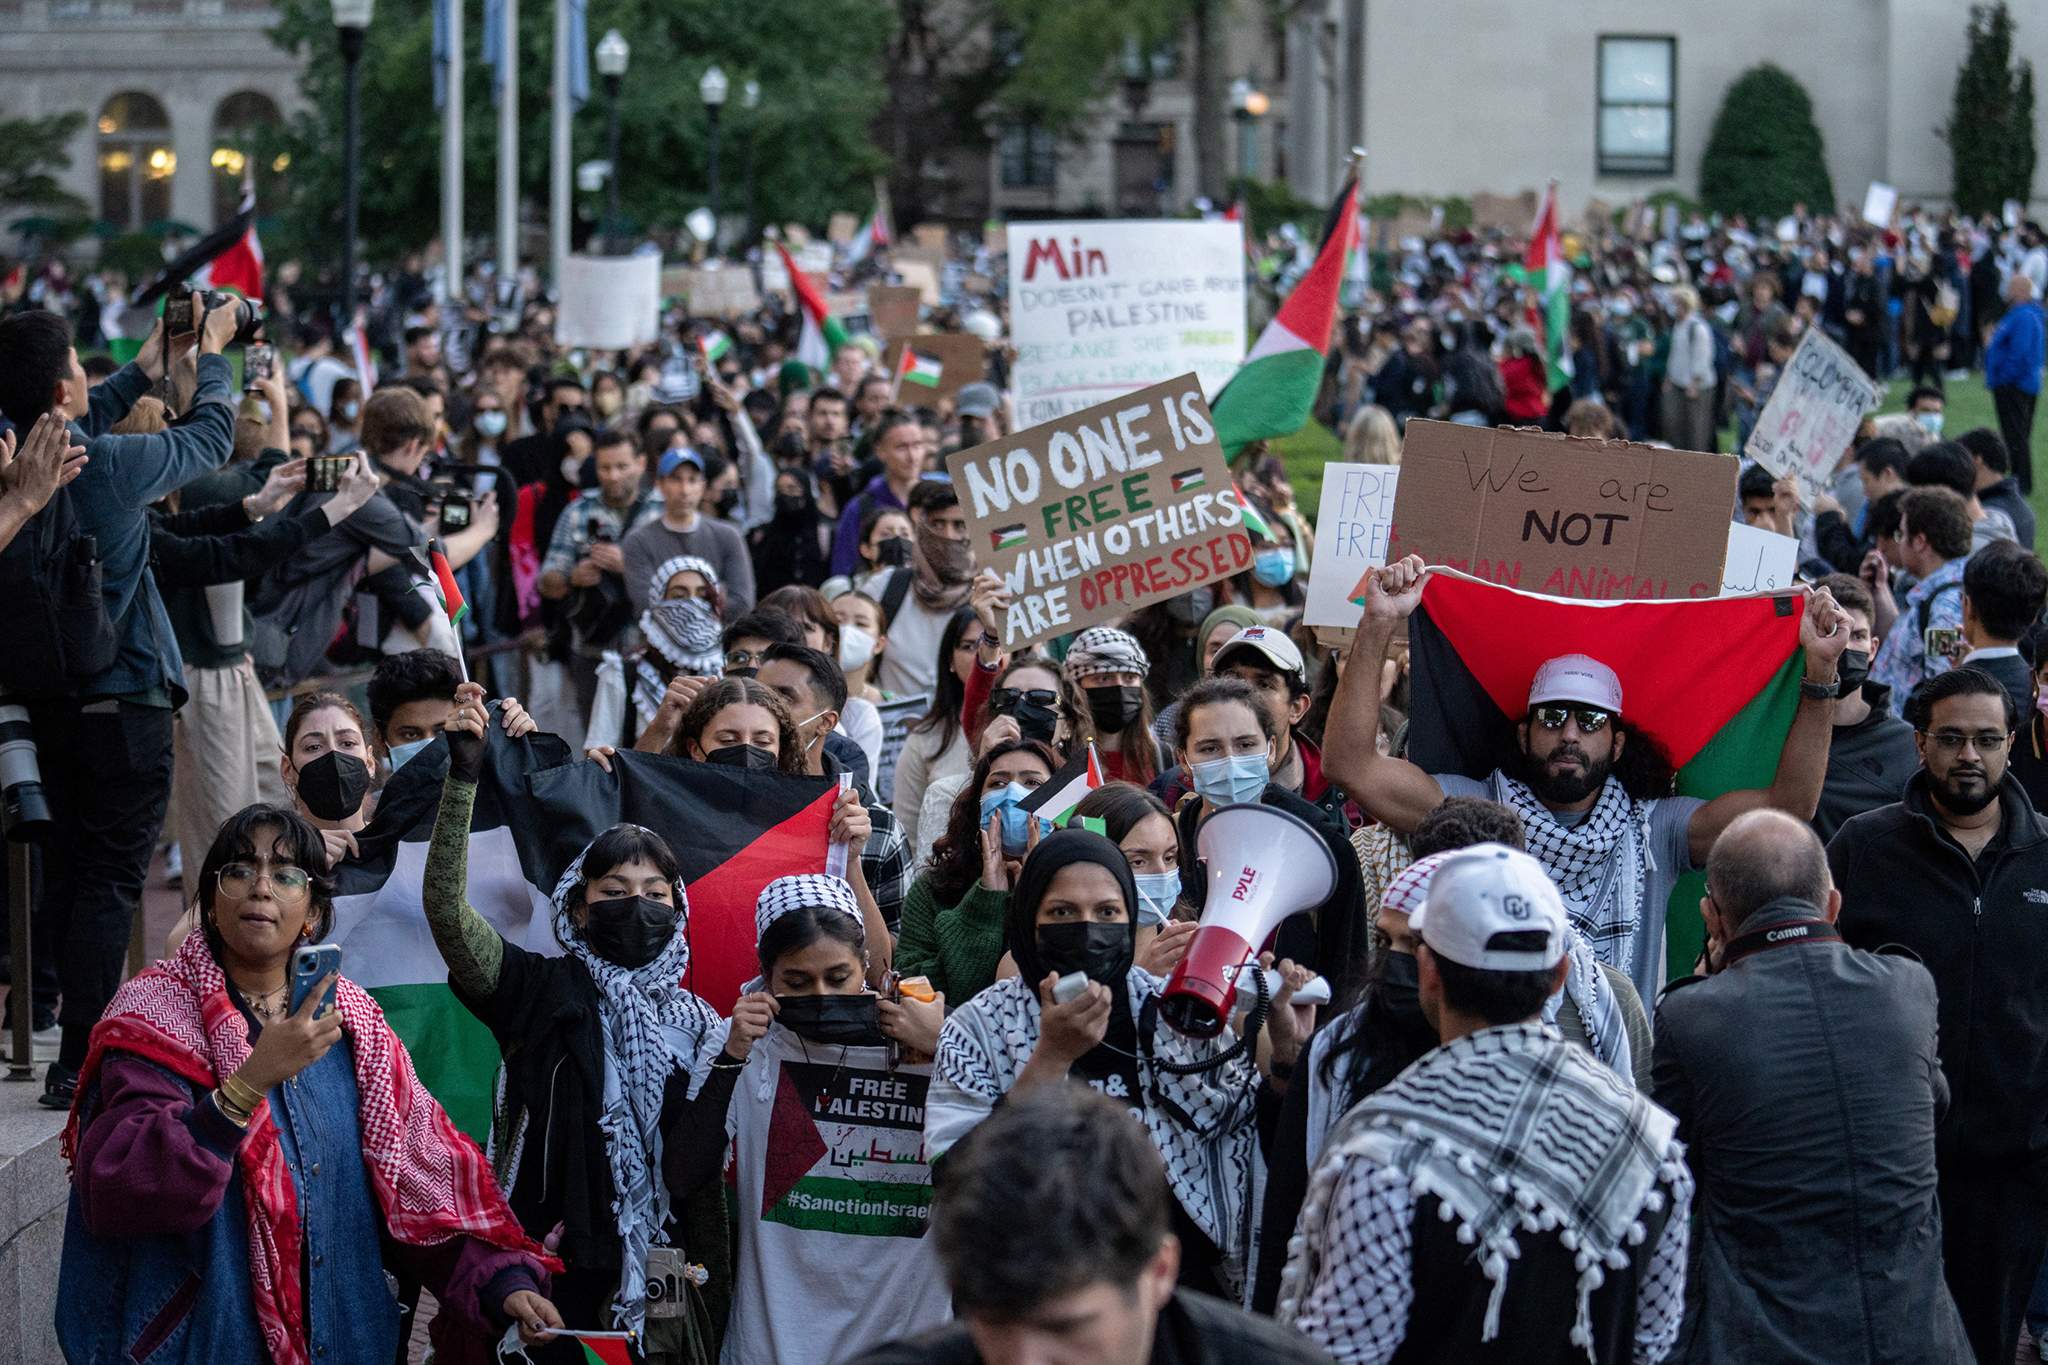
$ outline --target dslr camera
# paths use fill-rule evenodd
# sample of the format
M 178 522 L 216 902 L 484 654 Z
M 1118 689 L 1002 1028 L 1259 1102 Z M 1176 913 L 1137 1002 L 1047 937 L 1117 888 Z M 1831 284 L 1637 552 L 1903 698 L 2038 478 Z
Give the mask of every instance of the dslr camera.
M 43 837 L 53 819 L 40 777 L 37 750 L 27 709 L 0 696 L 0 828 L 9 840 L 24 841 Z
M 206 312 L 234 309 L 238 325 L 230 344 L 245 346 L 261 338 L 264 322 L 263 312 L 259 304 L 224 291 L 212 291 L 203 296 L 202 309 Z M 201 318 L 190 296 L 167 299 L 165 310 L 165 324 L 171 335 L 189 335 L 197 330 Z

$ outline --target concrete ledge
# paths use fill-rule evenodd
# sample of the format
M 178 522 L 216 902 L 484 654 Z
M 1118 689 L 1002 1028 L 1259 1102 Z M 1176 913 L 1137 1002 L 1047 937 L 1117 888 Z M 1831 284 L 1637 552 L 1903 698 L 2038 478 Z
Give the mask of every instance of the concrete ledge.
M 61 1359 L 54 1333 L 54 1305 L 70 1182 L 59 1152 L 59 1140 L 67 1115 L 36 1104 L 42 1088 L 40 1066 L 35 1082 L 0 1082 L 0 1365 L 47 1365 Z

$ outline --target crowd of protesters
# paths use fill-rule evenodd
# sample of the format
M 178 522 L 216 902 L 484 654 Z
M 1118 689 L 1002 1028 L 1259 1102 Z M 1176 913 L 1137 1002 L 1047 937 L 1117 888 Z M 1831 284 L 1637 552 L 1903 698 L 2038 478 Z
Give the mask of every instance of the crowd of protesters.
M 986 247 L 960 246 L 923 325 L 980 339 L 984 363 L 916 402 L 864 332 L 818 355 L 788 300 L 717 318 L 671 300 L 658 344 L 617 354 L 560 345 L 543 281 L 470 279 L 454 301 L 420 260 L 376 278 L 359 330 L 375 374 L 280 270 L 263 310 L 277 364 L 259 376 L 234 302 L 182 291 L 123 366 L 97 353 L 118 289 L 37 294 L 0 324 L 0 582 L 23 625 L 0 699 L 24 707 L 50 821 L 35 834 L 34 976 L 9 996 L 49 1045 L 43 1102 L 66 1110 L 74 1187 L 56 1313 L 67 1358 L 380 1364 L 404 1358 L 418 1285 L 433 1291 L 436 1359 L 585 1359 L 569 1331 L 625 1331 L 644 1362 L 1769 1359 L 2011 1362 L 2024 1326 L 2048 1327 L 2046 941 L 2029 927 L 2048 895 L 2048 585 L 2027 500 L 2048 237 L 1908 207 L 1892 229 L 1815 216 L 1573 232 L 1569 334 L 1549 344 L 1515 234 L 1459 232 L 1370 244 L 1330 348 L 1318 410 L 1353 460 L 1397 464 L 1406 424 L 1423 417 L 1736 452 L 1807 328 L 1911 393 L 1865 423 L 1817 500 L 1745 463 L 1731 516 L 1799 539 L 1801 696 L 1768 787 L 1681 797 L 1611 666 L 1557 640 L 1488 780 L 1430 771 L 1407 760 L 1408 621 L 1428 575 L 1412 558 L 1371 575 L 1355 640 L 1333 652 L 1300 623 L 1316 539 L 1279 456 L 1254 443 L 1234 471 L 1258 522 L 1245 572 L 1037 649 L 1002 648 L 1010 590 L 980 562 L 943 457 L 1012 430 L 1005 312 Z M 752 948 L 731 962 L 692 957 L 683 828 L 607 827 L 558 869 L 543 944 L 512 941 L 473 905 L 472 826 L 502 745 L 611 768 L 625 754 L 845 781 L 830 818 L 846 873 L 778 876 L 759 895 Z M 501 1051 L 488 1156 L 453 1127 L 374 1001 L 345 975 L 294 999 L 293 951 L 332 935 L 336 887 L 395 772 L 444 747 L 418 917 L 457 998 Z M 1203 1044 L 1162 1023 L 1159 1002 L 1211 894 L 1197 852 L 1204 819 L 1249 803 L 1299 821 L 1332 855 L 1332 890 L 1279 928 L 1269 1005 Z M 899 1077 L 911 1136 L 875 1159 L 933 1189 L 930 1219 L 883 1220 L 875 1196 L 794 1212 L 784 1196 L 811 1158 L 786 1120 L 821 1070 Z M 175 877 L 187 911 L 161 962 L 123 981 L 144 883 Z M 1693 976 L 1669 980 L 1660 926 L 1675 883 L 1697 869 L 1708 946 Z M 1061 829 L 1028 814 L 1030 795 L 1088 754 L 1102 777 Z M 1943 430 L 1945 386 L 1981 367 L 1999 429 Z M 1264 276 L 1293 273 L 1292 242 L 1275 238 Z M 837 282 L 887 278 L 885 251 Z M 452 619 L 435 556 L 470 609 Z

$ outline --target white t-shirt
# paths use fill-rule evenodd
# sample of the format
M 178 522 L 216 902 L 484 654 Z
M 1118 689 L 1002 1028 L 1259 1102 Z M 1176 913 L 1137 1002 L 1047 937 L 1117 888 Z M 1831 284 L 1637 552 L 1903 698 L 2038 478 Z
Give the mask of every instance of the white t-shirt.
M 883 691 L 899 697 L 932 692 L 937 678 L 939 643 L 954 612 L 950 609 L 936 612 L 921 606 L 913 592 L 907 593 L 887 631 L 888 646 L 882 656 L 875 681 Z M 862 580 L 860 589 L 880 601 L 887 582 L 888 570 Z
M 888 1063 L 888 1048 L 812 1044 L 779 1026 L 772 1026 L 751 1050 L 727 1112 L 740 1231 L 731 1316 L 720 1358 L 724 1365 L 842 1360 L 878 1343 L 927 1330 L 951 1318 L 951 1294 L 926 1236 L 933 1194 L 923 1134 L 930 1066 Z

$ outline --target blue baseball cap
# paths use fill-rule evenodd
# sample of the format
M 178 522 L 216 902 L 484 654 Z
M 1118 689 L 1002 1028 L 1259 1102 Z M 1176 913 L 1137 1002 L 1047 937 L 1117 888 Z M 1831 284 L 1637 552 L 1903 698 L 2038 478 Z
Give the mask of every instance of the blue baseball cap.
M 700 475 L 705 474 L 705 465 L 702 456 L 691 447 L 669 449 L 661 457 L 657 467 L 658 477 L 669 477 L 686 463 L 695 468 Z

